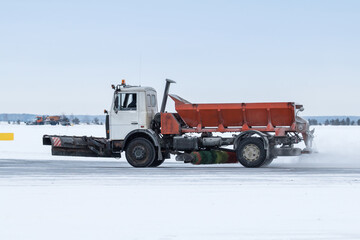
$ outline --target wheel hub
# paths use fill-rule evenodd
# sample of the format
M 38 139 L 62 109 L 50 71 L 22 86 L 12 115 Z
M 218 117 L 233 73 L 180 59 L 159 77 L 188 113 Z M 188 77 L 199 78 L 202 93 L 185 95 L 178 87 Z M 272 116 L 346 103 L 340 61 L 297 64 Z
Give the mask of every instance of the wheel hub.
M 254 144 L 247 144 L 243 149 L 242 154 L 244 158 L 248 161 L 252 162 L 258 160 L 260 156 L 260 151 L 259 147 Z
M 142 146 L 138 146 L 134 148 L 133 153 L 134 157 L 138 160 L 143 159 L 145 157 L 146 153 L 146 152 L 145 148 L 141 147 Z

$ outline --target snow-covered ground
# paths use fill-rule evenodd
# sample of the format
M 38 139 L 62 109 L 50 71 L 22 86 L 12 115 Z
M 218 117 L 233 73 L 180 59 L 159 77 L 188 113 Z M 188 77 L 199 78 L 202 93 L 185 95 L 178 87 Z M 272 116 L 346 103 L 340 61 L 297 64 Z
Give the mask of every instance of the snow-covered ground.
M 11 142 L 0 142 L 0 239 L 164 239 L 344 239 L 360 239 L 360 142 L 358 138 L 360 127 L 355 126 L 337 127 L 316 127 L 316 145 L 319 153 L 290 158 L 277 158 L 269 168 L 251 169 L 242 168 L 240 164 L 201 166 L 194 166 L 177 162 L 171 160 L 154 169 L 136 169 L 129 166 L 124 159 L 80 158 L 51 156 L 49 146 L 42 146 L 42 134 L 48 134 L 105 136 L 104 126 L 84 125 L 68 127 L 58 126 L 39 126 L 9 125 L 1 123 L 0 132 L 15 132 L 15 140 Z

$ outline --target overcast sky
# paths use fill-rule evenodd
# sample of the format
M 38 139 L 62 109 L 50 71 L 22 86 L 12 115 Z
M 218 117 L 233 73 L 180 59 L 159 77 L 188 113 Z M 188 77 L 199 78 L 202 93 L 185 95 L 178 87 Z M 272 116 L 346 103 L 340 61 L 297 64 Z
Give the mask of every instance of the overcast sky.
M 111 83 L 120 83 L 123 78 L 129 83 L 155 87 L 161 100 L 165 78 L 170 78 L 178 82 L 169 90 L 192 102 L 234 102 L 295 101 L 305 105 L 304 115 L 360 115 L 360 1 L 317 1 L 313 0 L 305 1 L 138 1 L 15 1 L 0 1 L 0 113 L 72 114 L 102 114 L 104 109 L 110 107 L 112 95 Z

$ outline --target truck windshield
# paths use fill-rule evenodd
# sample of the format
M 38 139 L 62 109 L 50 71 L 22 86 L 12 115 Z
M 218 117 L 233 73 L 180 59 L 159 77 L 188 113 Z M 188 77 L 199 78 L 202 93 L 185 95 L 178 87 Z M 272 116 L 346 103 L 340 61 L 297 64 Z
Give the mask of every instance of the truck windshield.
M 114 109 L 115 110 L 136 110 L 137 108 L 137 94 L 135 93 L 118 93 L 115 98 Z

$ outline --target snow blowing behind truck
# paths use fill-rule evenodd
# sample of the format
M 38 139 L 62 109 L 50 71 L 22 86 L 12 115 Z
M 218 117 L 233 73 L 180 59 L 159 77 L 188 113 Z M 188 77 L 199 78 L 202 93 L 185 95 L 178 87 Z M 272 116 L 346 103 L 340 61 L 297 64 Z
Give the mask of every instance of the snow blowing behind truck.
M 193 104 L 176 95 L 168 95 L 170 85 L 174 81 L 167 79 L 160 112 L 158 112 L 156 91 L 150 87 L 132 86 L 126 85 L 124 80 L 117 86 L 112 85 L 114 93 L 110 111 L 106 111 L 106 138 L 102 138 L 82 136 L 67 136 L 43 135 L 43 145 L 52 145 L 52 155 L 120 158 L 124 151 L 128 163 L 134 167 L 156 167 L 160 165 L 173 154 L 177 155 L 175 160 L 196 164 L 235 163 L 239 162 L 246 167 L 259 167 L 269 165 L 273 159 L 279 156 L 297 156 L 303 153 L 310 153 L 312 144 L 314 130 L 310 131 L 308 122 L 296 114 L 304 110 L 303 106 L 292 102 L 260 103 L 229 103 Z M 168 96 L 174 100 L 176 113 L 165 112 Z M 304 140 L 306 148 L 302 149 L 293 146 Z M 223 134 L 228 137 L 223 137 L 221 133 L 233 133 L 231 134 Z

